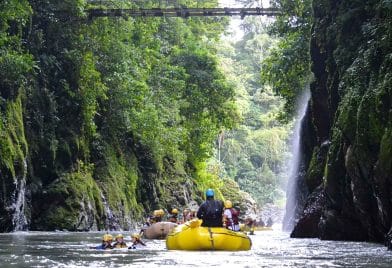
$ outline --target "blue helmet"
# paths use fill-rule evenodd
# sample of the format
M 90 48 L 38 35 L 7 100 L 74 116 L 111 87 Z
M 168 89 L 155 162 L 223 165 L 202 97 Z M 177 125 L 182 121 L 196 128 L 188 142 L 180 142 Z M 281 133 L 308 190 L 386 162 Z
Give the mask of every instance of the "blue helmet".
M 205 195 L 206 193 L 206 197 L 214 197 L 214 191 L 211 189 L 207 189 Z

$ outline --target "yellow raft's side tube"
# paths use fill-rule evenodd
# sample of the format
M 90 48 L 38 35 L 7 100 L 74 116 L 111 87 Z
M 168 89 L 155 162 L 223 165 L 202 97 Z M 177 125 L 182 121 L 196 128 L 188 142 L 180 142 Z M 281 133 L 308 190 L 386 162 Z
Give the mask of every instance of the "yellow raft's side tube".
M 240 224 L 240 230 L 244 232 L 248 232 L 261 231 L 272 231 L 273 229 L 272 227 L 262 226 L 258 226 L 250 227 L 244 224 Z
M 192 220 L 176 227 L 171 233 L 169 233 L 166 239 L 166 245 L 168 250 L 223 250 L 232 251 L 249 250 L 251 247 L 251 239 L 245 234 L 241 232 L 235 232 L 222 227 L 201 227 L 201 220 Z

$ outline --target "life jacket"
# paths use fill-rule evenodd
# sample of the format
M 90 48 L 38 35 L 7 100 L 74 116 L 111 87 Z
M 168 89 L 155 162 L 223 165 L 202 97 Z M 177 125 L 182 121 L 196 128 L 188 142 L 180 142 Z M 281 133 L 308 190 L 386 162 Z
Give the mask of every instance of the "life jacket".
M 222 227 L 222 222 L 223 204 L 221 201 L 215 200 L 207 199 L 200 207 L 197 213 L 197 217 L 203 220 L 202 224 L 200 225 L 203 227 Z
M 217 200 L 211 200 L 206 203 L 206 212 L 205 210 L 206 217 L 207 219 L 211 219 L 215 220 L 217 219 L 221 219 L 222 215 L 222 207 L 221 203 Z
M 118 242 L 114 244 L 113 247 L 114 248 L 126 248 L 127 246 L 125 242 L 120 242 L 122 243 Z
M 239 211 L 233 208 L 230 208 L 232 215 L 233 224 L 237 225 L 238 223 L 239 225 Z
M 170 217 L 168 219 L 169 222 L 177 223 L 177 215 L 175 214 L 174 214 L 170 215 Z
M 230 221 L 229 225 L 238 225 L 239 223 L 239 211 L 235 210 L 237 209 L 232 208 L 228 209 L 230 210 L 232 217 L 231 219 L 227 219 Z

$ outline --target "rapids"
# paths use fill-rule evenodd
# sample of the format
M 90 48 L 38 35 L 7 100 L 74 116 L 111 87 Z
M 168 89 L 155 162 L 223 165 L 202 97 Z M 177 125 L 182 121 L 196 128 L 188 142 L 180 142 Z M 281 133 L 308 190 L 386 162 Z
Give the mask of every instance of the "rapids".
M 148 246 L 146 249 L 129 250 L 125 249 L 105 250 L 97 250 L 88 248 L 99 244 L 103 233 L 95 232 L 78 233 L 70 232 L 19 232 L 0 234 L 0 257 L 1 267 L 321 267 L 391 267 L 392 259 L 392 252 L 387 250 L 383 245 L 370 243 L 358 242 L 324 241 L 316 239 L 295 239 L 289 238 L 289 234 L 281 231 L 260 231 L 251 236 L 253 245 L 251 251 L 233 252 L 227 252 L 197 251 L 193 252 L 181 251 L 167 251 L 164 240 L 145 240 Z M 128 232 L 123 232 L 126 242 L 130 240 Z

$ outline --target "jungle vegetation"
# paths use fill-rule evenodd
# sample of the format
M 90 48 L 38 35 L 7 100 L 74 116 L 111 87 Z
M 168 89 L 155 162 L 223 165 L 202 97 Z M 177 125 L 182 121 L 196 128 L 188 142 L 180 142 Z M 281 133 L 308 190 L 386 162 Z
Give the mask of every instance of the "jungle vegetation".
M 221 49 L 220 39 L 229 21 L 225 18 L 88 18 L 86 9 L 104 4 L 108 7 L 154 7 L 157 1 L 96 1 L 74 0 L 62 1 L 8 0 L 0 2 L 0 220 L 3 232 L 26 227 L 38 230 L 66 229 L 71 230 L 128 228 L 147 211 L 163 207 L 167 209 L 186 205 L 190 201 L 201 202 L 205 188 L 215 188 L 220 198 L 231 197 L 232 192 L 248 191 L 259 203 L 272 202 L 282 198 L 279 188 L 284 156 L 287 152 L 286 140 L 289 127 L 278 120 L 284 106 L 287 111 L 292 111 L 290 102 L 284 102 L 277 92 L 289 100 L 293 99 L 288 87 L 276 73 L 275 61 L 283 53 L 294 54 L 292 47 L 298 46 L 298 34 L 287 31 L 291 39 L 274 39 L 255 25 L 255 31 L 248 29 L 243 40 L 236 43 L 226 42 L 227 51 Z M 218 164 L 224 163 L 224 169 L 210 164 L 216 152 L 218 137 L 225 137 Z M 295 88 L 302 87 L 305 67 L 298 63 L 298 68 L 284 72 L 292 78 L 302 74 Z M 201 3 L 197 0 L 177 0 L 177 4 L 193 6 Z M 204 7 L 215 7 L 218 1 L 202 1 Z M 262 85 L 262 81 L 281 84 L 278 88 Z M 241 70 L 230 68 L 230 61 L 236 61 Z M 253 22 L 248 22 L 247 27 L 252 27 Z M 259 68 L 262 61 L 266 67 Z M 292 62 L 301 61 L 293 57 Z

